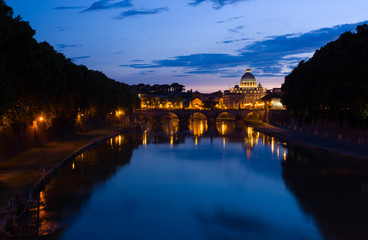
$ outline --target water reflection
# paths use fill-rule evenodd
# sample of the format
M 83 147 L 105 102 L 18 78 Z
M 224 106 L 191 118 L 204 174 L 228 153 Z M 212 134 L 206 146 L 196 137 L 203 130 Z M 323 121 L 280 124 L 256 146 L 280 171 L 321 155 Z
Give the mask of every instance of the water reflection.
M 190 131 L 197 140 L 197 137 L 200 137 L 207 131 L 208 127 L 207 121 L 207 117 L 201 113 L 194 113 L 194 114 L 190 116 L 189 121 L 188 127 Z
M 169 114 L 165 116 L 164 116 L 161 121 L 161 125 L 163 132 L 164 132 L 168 135 L 171 136 L 179 131 L 179 118 L 174 114 Z
M 218 132 L 222 135 L 229 135 L 234 132 L 234 131 L 236 127 L 235 121 L 231 120 L 216 120 L 216 127 Z
M 100 185 L 113 176 L 120 167 L 129 163 L 132 156 L 133 149 L 137 148 L 139 141 L 131 136 L 122 135 L 106 140 L 106 144 L 101 144 L 92 149 L 85 152 L 77 156 L 71 164 L 71 167 L 66 167 L 57 174 L 40 194 L 42 206 L 40 210 L 40 234 L 46 234 L 55 230 L 60 230 L 73 223 L 78 216 L 83 212 L 83 208 L 91 196 L 93 190 L 98 184 Z M 52 238 L 56 236 L 51 235 Z
M 60 231 L 60 235 L 50 235 L 50 239 L 99 239 L 103 238 L 114 239 L 263 239 L 366 239 L 368 217 L 368 175 L 361 165 L 352 166 L 352 161 L 346 161 L 290 147 L 274 138 L 258 132 L 247 126 L 242 126 L 233 131 L 239 135 L 208 136 L 209 131 L 195 135 L 193 131 L 189 136 L 173 131 L 162 133 L 156 133 L 146 129 L 138 139 L 125 135 L 111 139 L 78 157 L 52 180 L 42 195 L 45 206 L 41 211 L 42 231 L 63 225 L 66 231 Z M 144 145 L 135 150 L 132 158 L 133 150 L 139 145 Z M 122 168 L 126 163 L 130 166 Z
M 189 127 L 188 125 L 190 132 L 194 135 L 192 136 L 200 137 L 206 132 L 208 128 L 207 121 L 206 119 L 190 119 L 189 123 Z
M 285 158 L 282 175 L 286 186 L 295 196 L 304 212 L 313 217 L 325 239 L 368 239 L 368 178 L 368 165 L 364 163 L 316 152 L 295 148 L 284 154 Z

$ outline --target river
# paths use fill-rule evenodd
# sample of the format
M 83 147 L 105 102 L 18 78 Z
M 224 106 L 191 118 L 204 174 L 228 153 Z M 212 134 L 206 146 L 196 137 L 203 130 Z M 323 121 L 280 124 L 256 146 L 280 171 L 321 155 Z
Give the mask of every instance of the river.
M 366 167 L 352 162 L 347 159 L 341 159 L 304 149 L 295 148 L 246 126 L 236 126 L 232 121 L 221 121 L 210 127 L 206 121 L 194 119 L 190 123 L 187 131 L 180 132 L 178 123 L 174 121 L 163 124 L 159 133 L 150 129 L 137 136 L 124 134 L 108 140 L 81 154 L 54 177 L 40 195 L 43 204 L 40 211 L 40 233 L 54 232 L 44 238 L 49 239 L 202 239 L 306 239 L 368 239 L 368 180 Z

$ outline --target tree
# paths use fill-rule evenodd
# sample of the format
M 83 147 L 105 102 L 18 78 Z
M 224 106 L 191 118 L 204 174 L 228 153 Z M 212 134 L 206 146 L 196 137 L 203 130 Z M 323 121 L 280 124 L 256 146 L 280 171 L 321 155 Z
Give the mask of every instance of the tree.
M 329 117 L 328 118 L 341 120 L 346 119 L 353 124 L 367 124 L 368 120 L 368 25 L 362 25 L 357 27 L 357 33 L 347 32 L 343 34 L 335 41 L 329 43 L 325 46 L 315 52 L 314 56 L 306 62 L 302 61 L 289 75 L 285 77 L 285 81 L 282 87 L 283 94 L 282 101 L 291 114 L 301 120 L 310 120 Z

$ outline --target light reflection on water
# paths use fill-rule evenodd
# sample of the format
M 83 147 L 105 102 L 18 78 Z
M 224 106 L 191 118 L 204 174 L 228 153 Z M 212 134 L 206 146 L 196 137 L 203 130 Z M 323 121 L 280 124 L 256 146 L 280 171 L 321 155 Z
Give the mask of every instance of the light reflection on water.
M 319 156 L 300 150 L 291 148 L 271 137 L 260 133 L 247 126 L 234 127 L 232 132 L 235 136 L 219 131 L 216 136 L 208 136 L 210 129 L 203 120 L 192 120 L 188 127 L 191 135 L 180 134 L 173 123 L 166 128 L 165 134 L 156 134 L 151 131 L 144 131 L 139 139 L 126 135 L 122 135 L 107 141 L 77 157 L 71 166 L 62 170 L 50 183 L 42 194 L 46 206 L 41 209 L 42 231 L 62 226 L 62 230 L 47 237 L 51 239 L 229 239 L 350 239 L 365 239 L 368 233 L 366 226 L 368 220 L 364 217 L 368 212 L 368 180 L 362 173 L 346 169 L 345 165 L 328 164 L 321 161 Z M 350 199 L 345 196 L 341 203 L 338 196 L 345 194 L 355 197 Z M 339 192 L 336 181 L 344 191 Z M 233 127 L 226 125 L 226 130 Z M 328 218 L 331 213 L 334 219 Z M 358 214 L 355 221 L 353 215 Z M 335 182 L 329 180 L 331 176 Z M 323 201 L 322 206 L 317 203 Z M 348 229 L 354 229 L 354 233 Z

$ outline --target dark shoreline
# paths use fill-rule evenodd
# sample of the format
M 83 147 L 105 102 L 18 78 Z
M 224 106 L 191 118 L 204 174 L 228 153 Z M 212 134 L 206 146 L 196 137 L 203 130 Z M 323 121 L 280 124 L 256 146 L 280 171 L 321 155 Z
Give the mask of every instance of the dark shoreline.
M 368 148 L 361 145 L 345 143 L 339 141 L 305 133 L 285 128 L 278 127 L 264 123 L 264 124 L 258 126 L 254 126 L 254 129 L 258 131 L 266 134 L 292 145 L 301 147 L 313 150 L 326 152 L 330 154 L 335 155 L 340 157 L 349 158 L 362 161 L 368 161 Z

